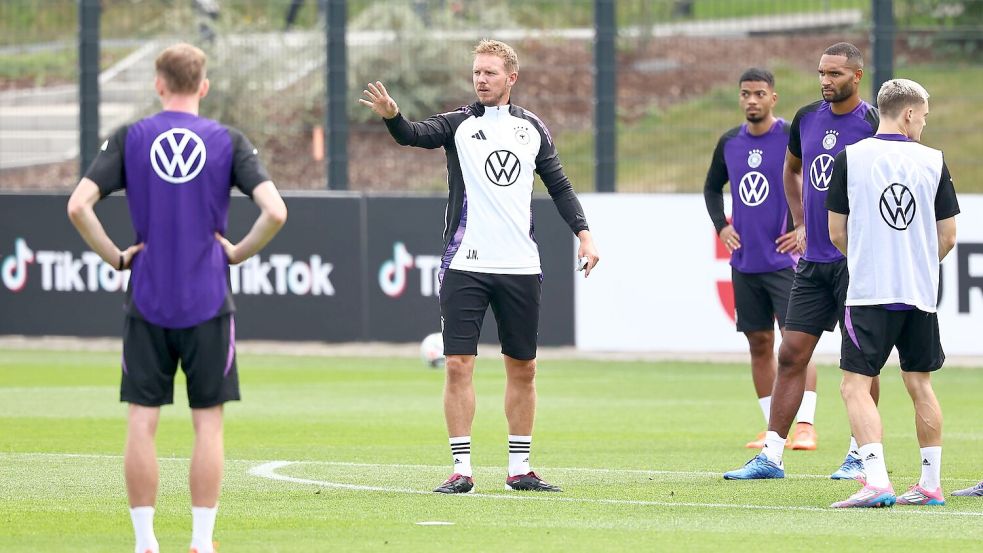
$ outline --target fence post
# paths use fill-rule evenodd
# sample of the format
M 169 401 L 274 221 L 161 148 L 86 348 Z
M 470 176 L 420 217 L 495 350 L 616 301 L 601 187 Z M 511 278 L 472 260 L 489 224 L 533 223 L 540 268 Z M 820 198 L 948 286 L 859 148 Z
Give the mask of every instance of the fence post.
M 876 98 L 882 84 L 893 77 L 893 44 L 895 33 L 895 26 L 893 6 L 893 0 L 872 0 L 873 26 L 872 34 L 873 64 L 872 95 L 872 103 L 876 104 Z
M 616 143 L 616 81 L 617 75 L 615 41 L 617 35 L 615 0 L 594 0 L 595 22 L 594 68 L 595 72 L 595 187 L 598 192 L 615 192 L 617 162 Z
M 100 147 L 99 138 L 99 112 L 100 92 L 99 88 L 100 26 L 100 0 L 78 0 L 78 19 L 79 23 L 78 34 L 79 91 L 79 132 L 80 176 L 84 174 L 96 156 Z
M 347 148 L 348 142 L 347 61 L 346 46 L 347 2 L 343 0 L 321 0 L 325 17 L 326 70 L 325 105 L 326 183 L 328 188 L 336 190 L 348 190 L 348 163 Z

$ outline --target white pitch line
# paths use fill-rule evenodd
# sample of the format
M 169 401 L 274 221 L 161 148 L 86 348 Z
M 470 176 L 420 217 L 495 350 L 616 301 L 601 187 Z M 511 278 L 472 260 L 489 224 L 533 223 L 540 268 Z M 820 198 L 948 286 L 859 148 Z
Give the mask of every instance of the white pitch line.
M 263 463 L 249 470 L 250 475 L 280 481 L 316 485 L 328 488 L 422 495 L 432 495 L 433 491 L 408 488 L 370 486 L 314 480 L 281 475 L 275 470 L 292 465 L 301 465 L 378 468 L 443 469 L 443 465 L 362 463 L 331 461 L 270 461 L 243 459 L 227 459 L 226 463 L 245 464 Z M 656 501 L 560 497 L 553 495 L 505 495 L 473 493 L 464 496 L 487 499 L 547 501 L 664 507 L 725 508 L 756 510 L 775 510 L 821 512 L 840 512 L 844 510 L 817 507 L 685 502 L 662 502 Z M 614 469 L 579 467 L 555 467 L 547 470 L 595 473 L 647 474 L 673 476 L 720 476 L 719 472 L 673 471 L 659 471 L 636 469 Z M 121 455 L 43 452 L 0 452 L 0 457 L 82 458 L 110 460 L 123 460 Z M 926 509 L 909 509 L 901 508 L 892 510 L 897 513 L 933 516 L 983 517 L 983 512 L 950 511 L 936 508 Z M 190 458 L 176 457 L 159 457 L 160 461 L 190 462 Z M 824 475 L 793 475 L 792 478 L 829 478 Z M 951 479 L 958 481 L 977 481 L 966 479 Z
M 846 510 L 819 507 L 735 504 L 718 503 L 680 502 L 668 502 L 640 500 L 575 498 L 552 495 L 519 495 L 515 494 L 503 495 L 476 493 L 460 494 L 461 496 L 485 499 L 510 500 L 526 500 L 556 502 L 665 507 L 679 507 L 781 511 L 834 512 L 842 512 Z M 249 470 L 249 474 L 277 481 L 315 485 L 327 488 L 421 495 L 434 495 L 432 491 L 419 489 L 361 485 L 300 478 L 283 475 L 276 472 L 280 468 L 300 463 L 289 461 L 271 461 L 255 467 Z M 902 509 L 894 509 L 893 512 L 906 514 L 948 516 L 983 517 L 983 512 L 946 511 L 935 509 Z

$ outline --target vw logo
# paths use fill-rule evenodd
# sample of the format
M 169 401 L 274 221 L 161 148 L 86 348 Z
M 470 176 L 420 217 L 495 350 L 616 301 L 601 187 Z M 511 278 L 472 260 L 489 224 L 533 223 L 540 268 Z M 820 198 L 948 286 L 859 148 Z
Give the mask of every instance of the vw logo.
M 826 191 L 829 187 L 834 159 L 831 155 L 823 153 L 816 157 L 813 161 L 810 168 L 810 180 L 814 188 L 819 191 Z
M 174 184 L 179 184 L 187 182 L 196 177 L 204 167 L 206 158 L 206 151 L 203 140 L 193 131 L 183 128 L 173 128 L 158 135 L 151 146 L 150 157 L 151 165 L 155 172 L 161 179 Z
M 488 179 L 495 185 L 504 187 L 512 185 L 516 182 L 521 171 L 521 164 L 518 157 L 510 151 L 506 150 L 496 150 L 491 153 L 486 160 L 485 165 L 485 172 Z
M 913 221 L 916 210 L 915 198 L 909 188 L 899 183 L 892 183 L 882 192 L 879 204 L 881 217 L 891 228 L 901 231 L 906 230 Z
M 768 196 L 769 192 L 769 184 L 766 177 L 761 173 L 756 171 L 752 171 L 745 174 L 741 179 L 739 186 L 739 195 L 742 202 L 749 207 L 757 206 L 764 202 Z
M 911 160 L 902 155 L 895 153 L 889 153 L 876 158 L 871 166 L 871 176 L 875 184 L 879 187 L 884 187 L 880 197 L 879 206 L 879 211 L 882 218 L 888 226 L 896 230 L 902 231 L 907 229 L 913 221 L 916 211 L 916 204 L 914 196 L 910 188 L 900 183 L 918 181 L 918 171 Z

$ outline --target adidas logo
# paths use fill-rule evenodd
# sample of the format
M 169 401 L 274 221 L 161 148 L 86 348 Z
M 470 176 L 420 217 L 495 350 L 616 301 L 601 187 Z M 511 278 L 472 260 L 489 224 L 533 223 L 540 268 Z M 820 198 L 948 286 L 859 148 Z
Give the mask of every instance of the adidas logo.
M 454 462 L 455 466 L 457 464 L 461 464 L 462 462 L 461 460 L 457 459 L 455 459 Z
M 472 138 L 480 140 L 487 140 L 487 138 L 483 131 L 484 130 L 479 130 L 478 132 L 470 136 L 472 137 Z
M 923 459 L 922 464 L 924 466 L 931 466 L 931 464 L 927 459 Z
M 877 457 L 875 454 L 871 453 L 864 459 L 867 461 L 873 460 L 877 458 Z

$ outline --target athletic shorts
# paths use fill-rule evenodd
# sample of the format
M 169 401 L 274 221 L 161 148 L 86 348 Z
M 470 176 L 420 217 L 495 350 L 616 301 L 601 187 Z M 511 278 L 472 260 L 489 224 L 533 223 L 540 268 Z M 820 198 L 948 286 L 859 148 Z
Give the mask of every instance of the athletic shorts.
M 240 399 L 235 350 L 235 326 L 234 315 L 230 313 L 213 318 L 193 327 L 181 329 L 167 329 L 133 316 L 125 317 L 122 366 L 121 401 L 146 406 L 159 406 L 173 403 L 174 379 L 179 362 L 186 376 L 189 405 L 193 408 L 207 408 Z
M 804 332 L 819 337 L 826 331 L 832 331 L 838 321 L 842 321 L 843 311 L 848 285 L 848 272 L 846 259 L 828 263 L 811 262 L 801 257 L 798 263 L 789 299 L 788 309 L 785 321 L 785 330 Z
M 843 370 L 872 377 L 879 375 L 893 348 L 897 347 L 899 353 L 901 370 L 908 372 L 932 372 L 942 367 L 945 357 L 941 344 L 937 314 L 914 309 L 899 311 L 886 309 L 880 306 L 850 306 L 845 308 L 840 365 Z
M 792 267 L 772 272 L 760 273 L 744 273 L 732 268 L 732 280 L 735 298 L 737 331 L 746 332 L 773 330 L 777 319 L 780 328 L 784 326 L 794 274 Z
M 510 275 L 469 272 L 449 269 L 443 274 L 439 296 L 442 324 L 442 333 L 445 355 L 476 355 L 482 323 L 488 306 L 492 308 L 496 321 L 503 354 L 519 360 L 530 360 L 536 357 L 541 294 L 541 275 Z

